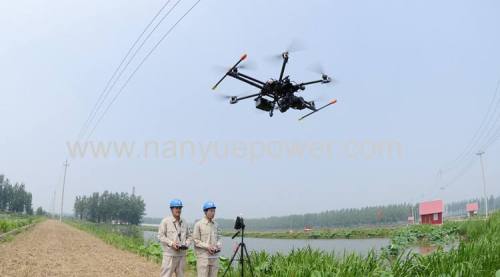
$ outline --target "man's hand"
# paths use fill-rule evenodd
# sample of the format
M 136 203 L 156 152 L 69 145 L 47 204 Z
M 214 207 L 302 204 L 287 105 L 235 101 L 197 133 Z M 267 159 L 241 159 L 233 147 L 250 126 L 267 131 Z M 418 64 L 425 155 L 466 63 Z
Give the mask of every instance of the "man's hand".
M 215 246 L 210 246 L 208 250 L 211 255 L 215 254 L 217 252 L 218 248 Z
M 179 250 L 179 246 L 178 242 L 174 242 L 172 245 L 172 248 L 175 250 Z

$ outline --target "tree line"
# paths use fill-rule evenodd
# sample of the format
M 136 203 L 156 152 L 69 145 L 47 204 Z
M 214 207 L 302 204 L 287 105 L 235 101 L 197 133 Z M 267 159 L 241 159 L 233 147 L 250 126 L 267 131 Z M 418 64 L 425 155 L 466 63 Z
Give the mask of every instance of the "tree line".
M 359 208 L 333 210 L 316 213 L 311 213 L 300 215 L 276 216 L 264 218 L 245 219 L 245 223 L 248 229 L 253 230 L 277 230 L 302 229 L 305 227 L 324 228 L 341 227 L 348 227 L 381 224 L 393 224 L 402 222 L 406 222 L 408 217 L 411 213 L 411 204 L 397 204 L 395 205 L 378 206 Z M 220 226 L 225 229 L 233 228 L 234 220 L 226 219 L 217 219 Z
M 396 204 L 391 205 L 335 210 L 300 215 L 278 216 L 263 218 L 245 219 L 245 224 L 249 230 L 276 230 L 301 229 L 305 227 L 323 228 L 352 227 L 368 225 L 380 225 L 389 224 L 406 223 L 408 218 L 412 213 L 412 209 L 418 221 L 418 204 L 414 205 L 408 204 Z M 447 216 L 466 216 L 466 203 L 479 202 L 479 213 L 484 215 L 484 200 L 480 198 L 445 203 Z M 500 197 L 489 196 L 488 201 L 488 207 L 490 212 L 500 208 Z M 234 224 L 234 219 L 218 219 L 218 223 L 222 228 L 227 229 L 233 228 Z
M 136 225 L 140 223 L 145 213 L 145 203 L 141 196 L 137 196 L 134 194 L 130 195 L 127 193 L 115 193 L 104 191 L 103 193 L 95 192 L 88 196 L 77 196 L 75 200 L 74 207 L 75 216 L 81 220 L 86 220 L 98 223 L 108 223 L 113 222 L 125 224 L 132 224 Z
M 418 204 L 405 204 L 398 204 L 358 208 L 334 210 L 300 215 L 275 216 L 264 218 L 245 218 L 245 224 L 249 230 L 276 230 L 303 229 L 304 227 L 323 228 L 351 227 L 371 225 L 385 225 L 403 223 L 407 222 L 408 216 L 412 216 L 412 210 L 418 222 Z M 445 214 L 449 216 L 466 216 L 466 203 L 479 202 L 479 213 L 484 215 L 484 201 L 481 197 L 477 199 L 472 199 L 445 203 Z M 500 197 L 489 196 L 488 201 L 488 205 L 490 212 L 500 208 Z M 224 219 L 218 218 L 217 221 L 222 229 L 232 229 L 234 225 L 234 219 Z M 159 224 L 162 219 L 148 217 L 144 218 L 144 223 Z
M 34 214 L 33 213 L 32 204 L 32 194 L 26 190 L 24 183 L 18 183 L 12 184 L 9 179 L 4 178 L 4 175 L 0 175 L 0 211 L 23 213 L 30 215 Z

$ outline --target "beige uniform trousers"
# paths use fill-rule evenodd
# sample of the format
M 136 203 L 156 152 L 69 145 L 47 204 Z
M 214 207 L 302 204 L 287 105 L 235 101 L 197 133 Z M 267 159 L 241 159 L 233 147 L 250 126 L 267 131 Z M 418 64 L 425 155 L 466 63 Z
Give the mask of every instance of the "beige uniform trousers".
M 217 277 L 217 275 L 219 267 L 219 263 L 218 258 L 198 258 L 197 261 L 197 276 L 200 277 Z
M 185 268 L 186 264 L 186 257 L 184 256 L 168 256 L 164 255 L 163 258 L 161 269 L 160 277 L 183 277 L 184 275 Z

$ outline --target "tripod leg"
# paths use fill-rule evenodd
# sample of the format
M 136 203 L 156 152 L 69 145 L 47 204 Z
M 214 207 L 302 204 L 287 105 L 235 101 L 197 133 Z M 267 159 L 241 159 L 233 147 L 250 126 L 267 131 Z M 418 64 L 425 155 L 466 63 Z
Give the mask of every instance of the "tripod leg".
M 243 248 L 245 253 L 248 260 L 248 264 L 250 269 L 251 275 L 253 277 L 254 275 L 253 269 L 250 257 L 250 255 L 249 255 L 245 244 L 244 243 Z M 241 258 L 244 259 L 244 257 Z
M 234 252 L 228 265 L 226 268 L 226 269 L 223 274 L 223 277 L 227 274 L 228 270 L 230 269 L 235 258 L 241 245 L 239 244 L 235 251 Z

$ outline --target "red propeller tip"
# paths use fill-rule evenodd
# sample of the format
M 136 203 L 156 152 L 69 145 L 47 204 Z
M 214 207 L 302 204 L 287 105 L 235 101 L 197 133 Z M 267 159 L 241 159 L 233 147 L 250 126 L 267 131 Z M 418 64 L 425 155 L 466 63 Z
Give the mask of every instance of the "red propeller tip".
M 247 58 L 247 54 L 244 54 L 241 58 L 242 61 L 246 59 Z
M 337 99 L 332 99 L 334 100 L 330 101 L 330 104 L 335 104 L 337 101 Z

